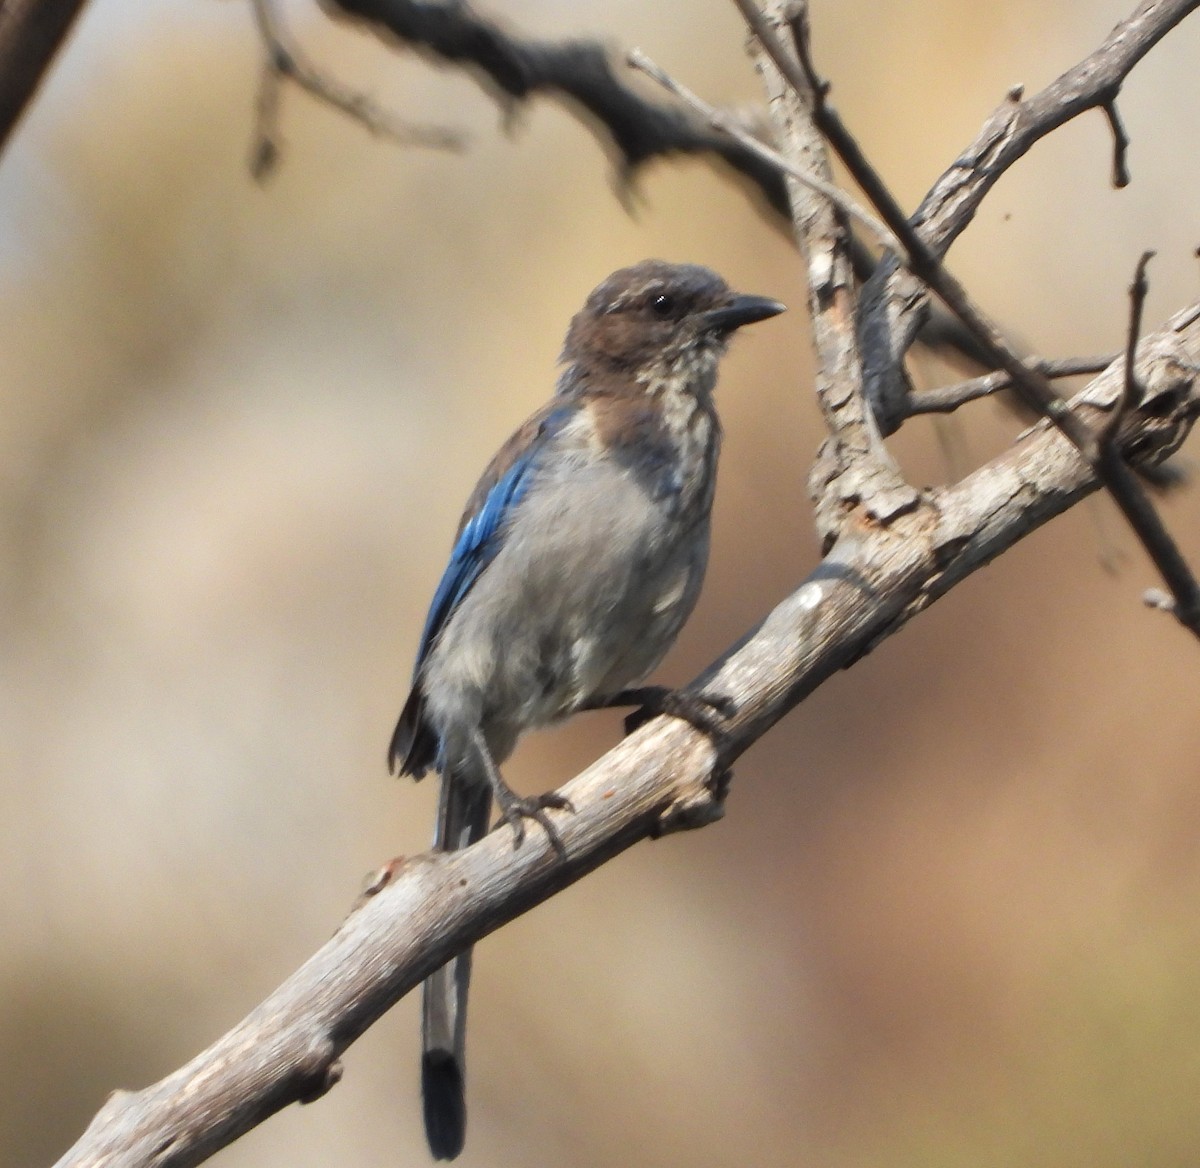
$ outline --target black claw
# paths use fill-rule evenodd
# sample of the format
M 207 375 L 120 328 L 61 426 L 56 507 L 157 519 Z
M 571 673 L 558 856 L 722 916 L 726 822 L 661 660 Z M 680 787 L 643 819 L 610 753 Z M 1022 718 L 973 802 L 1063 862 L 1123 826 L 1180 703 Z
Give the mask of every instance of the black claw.
M 726 733 L 726 721 L 737 712 L 736 702 L 724 695 L 707 695 L 684 690 L 670 690 L 663 687 L 648 687 L 638 694 L 642 705 L 625 719 L 625 733 L 632 733 L 654 717 L 665 715 L 680 718 L 716 740 Z
M 566 859 L 566 849 L 557 829 L 544 809 L 548 807 L 574 811 L 573 805 L 564 797 L 552 792 L 531 799 L 518 796 L 510 792 L 510 797 L 502 802 L 500 810 L 500 822 L 511 825 L 514 833 L 514 848 L 521 847 L 525 838 L 524 819 L 536 821 L 546 833 L 552 847 L 560 858 Z
M 709 786 L 715 800 L 720 803 L 725 803 L 733 778 L 733 770 L 727 766 L 717 770 L 710 779 Z
M 505 783 L 495 763 L 481 730 L 474 729 L 472 736 L 478 759 L 485 770 L 492 793 L 500 812 L 500 822 L 511 824 L 514 832 L 514 848 L 522 846 L 525 836 L 524 819 L 531 819 L 538 823 L 546 833 L 553 848 L 560 858 L 566 859 L 566 850 L 556 828 L 546 814 L 545 807 L 574 810 L 569 800 L 551 791 L 535 798 L 525 798 L 518 795 Z
M 512 826 L 514 838 L 514 848 L 518 848 L 523 844 L 525 837 L 525 831 L 522 814 L 512 810 L 506 810 L 500 814 L 499 824 L 507 824 Z

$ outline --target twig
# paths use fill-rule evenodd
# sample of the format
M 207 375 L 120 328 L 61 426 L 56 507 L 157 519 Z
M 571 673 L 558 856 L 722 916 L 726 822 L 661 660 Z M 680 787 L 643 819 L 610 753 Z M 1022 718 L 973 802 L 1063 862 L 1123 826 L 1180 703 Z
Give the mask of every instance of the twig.
M 1101 448 L 1115 444 L 1126 415 L 1142 394 L 1136 378 L 1135 367 L 1136 350 L 1141 331 L 1144 305 L 1148 290 L 1146 271 L 1149 262 L 1155 253 L 1149 250 L 1143 252 L 1136 266 L 1134 279 L 1129 288 L 1130 314 L 1124 358 L 1124 377 L 1121 394 L 1107 422 L 1099 430 L 1095 439 Z
M 1119 507 L 1143 542 L 1163 577 L 1170 593 L 1170 606 L 1157 603 L 1152 606 L 1169 611 L 1185 626 L 1200 638 L 1200 586 L 1149 499 L 1139 487 L 1124 459 L 1119 444 L 1120 432 L 1130 412 L 1143 395 L 1137 376 L 1135 361 L 1145 299 L 1148 291 L 1146 268 L 1154 253 L 1146 250 L 1140 257 L 1130 289 L 1130 316 L 1121 390 L 1108 420 L 1096 430 L 1097 460 L 1103 471 L 1102 477 Z M 1115 492 L 1109 482 L 1118 484 L 1122 489 Z
M 1128 185 L 1131 180 L 1127 164 L 1127 151 L 1130 141 L 1126 132 L 1114 97 L 1101 106 L 1112 132 L 1113 142 L 1112 182 L 1114 187 L 1120 189 Z
M 418 125 L 401 118 L 383 107 L 370 96 L 347 87 L 321 73 L 303 59 L 291 44 L 271 0 L 251 0 L 256 26 L 267 53 L 258 97 L 254 147 L 251 154 L 251 170 L 257 180 L 265 179 L 277 163 L 281 153 L 278 123 L 280 82 L 284 79 L 291 80 L 311 95 L 352 118 L 373 134 L 386 137 L 400 144 L 456 151 L 464 148 L 466 138 L 461 132 L 443 127 Z
M 1200 5 L 1200 0 L 1140 0 L 1134 12 L 1115 26 L 1100 46 L 1035 95 L 1025 100 L 1006 100 L 989 118 L 977 138 L 923 200 L 914 218 L 922 224 L 922 232 L 929 244 L 941 255 L 973 216 L 984 196 L 1008 169 L 1037 142 L 1076 116 L 1115 101 L 1123 82 L 1135 66 L 1169 32 Z
M 747 131 L 729 116 L 707 103 L 694 92 L 665 71 L 637 47 L 627 53 L 628 65 L 642 72 L 693 109 L 717 131 L 728 135 L 748 151 L 783 173 L 824 196 L 848 217 L 856 221 L 883 246 L 904 258 L 904 250 L 894 234 L 838 187 L 814 174 L 795 165 Z
M 1094 52 L 1073 65 L 1038 93 L 1026 99 L 1019 88 L 1010 92 L 985 123 L 975 139 L 929 191 L 913 216 L 929 246 L 941 256 L 973 217 L 983 199 L 1005 172 L 1040 140 L 1080 114 L 1114 101 L 1126 77 L 1150 50 L 1200 4 L 1200 0 L 1141 0 L 1132 15 L 1117 24 Z M 915 311 L 899 307 L 908 296 L 895 277 L 885 274 L 897 305 L 896 321 L 916 316 Z
M 1141 0 L 1133 14 L 1115 26 L 1096 50 L 1066 70 L 1042 90 L 1027 99 L 1019 88 L 1012 90 L 988 118 L 974 140 L 934 184 L 911 218 L 930 247 L 940 257 L 972 219 L 984 197 L 1004 173 L 1037 142 L 1071 119 L 1115 99 L 1125 79 L 1150 49 L 1200 4 L 1200 0 Z M 864 333 L 878 340 L 863 346 L 864 382 L 886 431 L 904 418 L 906 386 L 896 360 L 923 333 L 929 304 L 914 276 L 883 262 L 877 269 L 862 295 Z
M 519 35 L 481 14 L 466 0 L 443 4 L 413 0 L 326 0 L 326 11 L 364 21 L 438 63 L 467 69 L 492 94 L 510 106 L 539 95 L 557 99 L 614 154 L 617 172 L 625 182 L 652 160 L 684 155 L 714 158 L 747 180 L 778 216 L 788 218 L 788 198 L 780 172 L 736 141 L 701 124 L 684 109 L 651 101 L 623 80 L 624 69 L 617 69 L 605 44 L 573 37 L 557 42 Z
M 1171 595 L 1170 611 L 1183 626 L 1200 638 L 1200 587 L 1185 560 L 1152 504 L 1138 484 L 1134 475 L 1122 458 L 1118 446 L 1107 447 L 1100 461 L 1104 484 L 1157 567 Z
M 688 110 L 647 100 L 638 89 L 625 83 L 625 70 L 614 69 L 611 51 L 600 42 L 575 38 L 553 41 L 529 37 L 487 18 L 465 0 L 439 3 L 420 0 L 324 0 L 328 13 L 369 22 L 390 45 L 394 40 L 444 65 L 461 68 L 481 81 L 486 91 L 507 111 L 538 96 L 558 101 L 613 156 L 620 198 L 648 162 L 679 156 L 699 158 L 729 169 L 777 227 L 790 222 L 790 206 L 782 171 L 751 148 L 697 120 Z M 920 328 L 920 341 L 937 350 L 957 352 L 968 360 L 985 365 L 964 328 L 937 306 Z M 876 264 L 864 246 L 855 258 L 860 279 L 865 280 Z
M 951 412 L 965 404 L 1012 388 L 1012 378 L 1005 370 L 998 370 L 988 374 L 960 381 L 950 385 L 911 393 L 908 398 L 909 414 L 914 415 Z M 1040 360 L 1035 364 L 1042 374 L 1050 379 L 1095 374 L 1106 368 L 1114 359 L 1113 355 L 1054 360 Z

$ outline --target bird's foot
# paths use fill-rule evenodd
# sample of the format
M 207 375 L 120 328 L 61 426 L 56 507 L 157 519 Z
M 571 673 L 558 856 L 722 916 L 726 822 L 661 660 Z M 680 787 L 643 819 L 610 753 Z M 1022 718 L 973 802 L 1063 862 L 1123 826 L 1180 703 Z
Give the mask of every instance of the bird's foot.
M 499 822 L 511 825 L 514 833 L 514 847 L 520 847 L 525 837 L 525 819 L 532 820 L 540 825 L 546 833 L 551 845 L 560 858 L 566 858 L 566 850 L 558 831 L 550 818 L 546 813 L 546 809 L 566 810 L 573 813 L 575 808 L 569 799 L 554 792 L 548 792 L 533 798 L 519 796 L 506 785 L 501 789 L 494 790 L 499 810 Z
M 651 838 L 659 838 L 664 835 L 683 830 L 690 830 L 704 826 L 723 818 L 725 801 L 732 779 L 732 771 L 725 767 L 718 767 L 703 783 L 680 792 L 652 823 L 649 832 Z
M 614 696 L 613 705 L 636 705 L 640 706 L 625 718 L 626 734 L 632 733 L 657 716 L 664 715 L 679 718 L 718 741 L 727 731 L 727 721 L 736 713 L 737 707 L 733 700 L 723 695 L 712 695 L 658 686 L 648 686 L 624 691 Z

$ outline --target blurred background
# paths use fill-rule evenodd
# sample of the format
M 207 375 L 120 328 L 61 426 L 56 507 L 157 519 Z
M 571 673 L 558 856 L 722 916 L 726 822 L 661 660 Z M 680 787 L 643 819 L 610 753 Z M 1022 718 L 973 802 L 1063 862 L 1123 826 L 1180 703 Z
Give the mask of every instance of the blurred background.
M 711 264 L 739 288 L 784 299 L 795 311 L 738 337 L 719 390 L 727 435 L 707 592 L 659 680 L 685 682 L 772 608 L 816 563 L 805 480 L 819 436 L 797 255 L 742 191 L 699 162 L 655 166 L 642 176 L 629 214 L 612 190 L 610 162 L 575 118 L 543 101 L 508 125 L 478 87 L 297 2 L 283 8 L 299 40 L 323 68 L 414 118 L 465 127 L 472 143 L 462 156 L 395 148 L 291 89 L 284 94 L 282 168 L 261 188 L 247 174 L 260 50 L 245 2 L 93 0 L 0 164 L 0 1067 L 0 1163 L 45 1165 L 72 1144 L 112 1087 L 141 1087 L 173 1070 L 238 1020 L 332 933 L 370 869 L 428 843 L 436 786 L 389 779 L 383 756 L 460 507 L 493 449 L 550 391 L 564 326 L 592 286 L 615 267 L 652 255 Z M 467 1165 L 1180 1165 L 1200 1158 L 1200 803 L 1196 644 L 1138 598 L 1157 579 L 1107 503 L 1096 499 L 1032 536 L 817 693 L 740 761 L 723 823 L 638 848 L 478 946 L 473 1010 Z M 1054 134 L 1002 181 L 949 259 L 958 276 L 1030 347 L 1051 357 L 1119 348 L 1136 255 L 1156 247 L 1147 327 L 1196 297 L 1200 26 L 1189 22 L 1152 53 L 1123 91 L 1133 187 L 1111 190 L 1109 131 L 1097 113 Z M 1017 81 L 1034 91 L 1098 44 L 1133 0 L 983 5 L 961 0 L 815 2 L 814 46 L 844 115 L 910 207 Z M 346 1054 L 344 1082 L 315 1106 L 290 1108 L 215 1158 L 225 1168 L 422 1165 L 415 1000 L 406 1000 Z M 643 50 L 718 105 L 760 100 L 731 4 L 499 0 L 484 9 L 536 37 L 587 35 Z M 948 426 L 911 422 L 891 445 L 914 482 L 944 483 L 1003 449 L 1021 425 L 991 401 L 966 409 Z M 556 785 L 618 740 L 618 716 L 591 715 L 525 741 L 506 773 L 530 793 Z M 1200 563 L 1200 485 L 1163 504 L 1192 564 Z M 924 385 L 943 372 L 917 357 Z

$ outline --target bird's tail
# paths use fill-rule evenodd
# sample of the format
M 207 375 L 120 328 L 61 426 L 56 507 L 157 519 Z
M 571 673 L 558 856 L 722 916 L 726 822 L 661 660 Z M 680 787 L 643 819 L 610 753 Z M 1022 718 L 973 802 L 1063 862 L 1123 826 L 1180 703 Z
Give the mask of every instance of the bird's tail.
M 471 950 L 466 950 L 434 973 L 423 983 L 422 1082 L 423 1112 L 428 1143 L 435 1160 L 453 1160 L 464 1145 L 466 1120 L 465 1093 L 465 1040 L 467 999 L 471 967 Z M 442 778 L 439 812 L 434 842 L 437 849 L 452 851 L 467 847 L 487 833 L 492 797 L 487 781 L 470 781 L 449 771 Z

